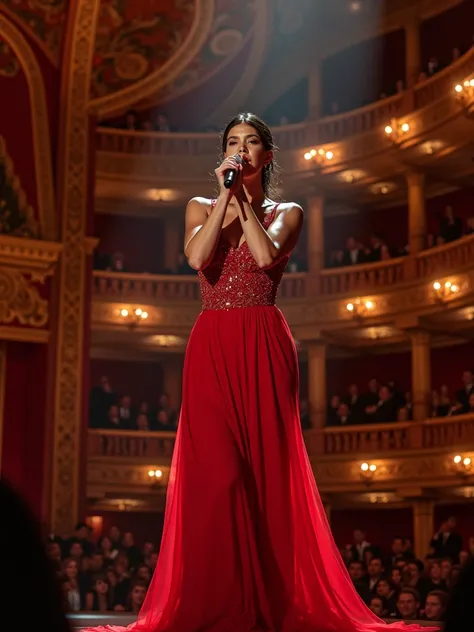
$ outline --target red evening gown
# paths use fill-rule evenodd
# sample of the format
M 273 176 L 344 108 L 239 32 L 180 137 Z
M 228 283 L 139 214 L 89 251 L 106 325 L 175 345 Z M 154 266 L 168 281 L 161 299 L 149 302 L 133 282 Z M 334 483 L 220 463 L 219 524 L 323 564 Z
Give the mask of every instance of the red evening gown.
M 168 488 L 166 515 L 159 560 L 138 621 L 128 628 L 136 632 L 392 632 L 408 630 L 404 623 L 385 624 L 366 607 L 356 592 L 334 542 L 306 452 L 299 419 L 297 355 L 290 330 L 280 310 L 275 305 L 275 299 L 287 259 L 264 271 L 257 266 L 246 243 L 235 249 L 220 241 L 211 265 L 199 273 L 204 305 L 190 336 L 184 367 L 182 407 Z M 270 226 L 276 206 L 263 219 L 264 228 Z M 107 626 L 107 630 L 120 630 L 115 626 Z

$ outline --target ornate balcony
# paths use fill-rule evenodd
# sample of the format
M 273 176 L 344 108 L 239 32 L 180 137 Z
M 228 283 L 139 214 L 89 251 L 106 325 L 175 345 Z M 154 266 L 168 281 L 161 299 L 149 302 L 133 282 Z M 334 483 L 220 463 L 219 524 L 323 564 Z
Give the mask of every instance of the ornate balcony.
M 366 495 L 383 493 L 399 500 L 404 497 L 422 495 L 427 489 L 432 494 L 442 497 L 452 494 L 467 494 L 473 483 L 474 471 L 469 460 L 474 457 L 474 415 L 465 415 L 417 422 L 363 425 L 344 428 L 328 428 L 306 431 L 305 438 L 309 457 L 321 492 L 326 495 L 334 493 L 353 492 L 360 502 L 371 502 Z M 97 506 L 112 503 L 113 499 L 126 497 L 145 504 L 149 498 L 164 498 L 175 440 L 174 433 L 96 430 L 89 430 L 88 481 L 88 498 Z M 362 468 L 364 462 L 373 467 Z
M 445 319 L 447 327 L 467 325 L 472 319 L 468 313 L 474 295 L 474 234 L 451 243 L 424 251 L 413 257 L 409 256 L 376 263 L 323 270 L 316 278 L 308 273 L 291 273 L 284 276 L 278 301 L 288 320 L 296 338 L 302 341 L 316 339 L 322 330 L 330 332 L 345 330 L 350 333 L 358 330 L 361 344 L 365 333 L 372 339 L 369 329 L 398 326 L 403 319 Z M 200 310 L 199 280 L 197 276 L 152 275 L 95 271 L 94 275 L 92 312 L 93 328 L 98 331 L 124 329 L 131 324 L 121 317 L 122 310 L 143 309 L 149 317 L 136 328 L 139 334 L 187 336 Z M 435 291 L 433 285 L 436 280 L 457 290 L 446 295 Z M 350 311 L 349 304 L 357 306 L 357 302 L 370 303 L 371 309 L 362 314 L 355 309 Z
M 474 74 L 474 48 L 457 61 L 431 78 L 400 94 L 350 112 L 274 129 L 276 142 L 281 151 L 280 160 L 285 173 L 285 191 L 287 195 L 300 195 L 323 181 L 326 188 L 340 191 L 344 184 L 349 187 L 346 175 L 356 169 L 363 174 L 358 178 L 350 180 L 351 194 L 359 193 L 367 198 L 371 184 L 385 178 L 396 177 L 400 172 L 400 151 L 412 165 L 421 165 L 426 157 L 422 144 L 438 139 L 445 151 L 431 157 L 441 169 L 447 148 L 450 153 L 464 148 L 471 126 L 466 116 L 472 103 L 459 104 L 455 97 L 454 86 Z M 197 184 L 205 191 L 209 186 L 209 170 L 219 152 L 219 142 L 215 133 L 169 133 L 121 130 L 99 128 L 97 135 L 97 199 L 102 200 L 124 197 L 129 199 L 156 200 L 156 191 L 161 191 L 159 200 L 181 205 L 188 197 L 196 194 Z M 334 154 L 330 164 L 318 170 L 303 157 L 307 149 L 323 145 Z M 384 135 L 384 127 L 393 121 L 409 122 L 409 131 L 394 143 Z

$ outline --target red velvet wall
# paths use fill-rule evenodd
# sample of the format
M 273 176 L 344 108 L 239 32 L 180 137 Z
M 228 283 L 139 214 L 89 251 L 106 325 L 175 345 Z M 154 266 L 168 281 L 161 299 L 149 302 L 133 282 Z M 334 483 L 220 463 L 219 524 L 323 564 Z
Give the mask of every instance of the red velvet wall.
M 344 395 L 350 383 L 356 383 L 362 392 L 366 389 L 369 379 L 376 376 L 382 383 L 393 379 L 398 383 L 401 390 L 405 392 L 411 390 L 411 354 L 406 352 L 383 355 L 371 355 L 367 348 L 360 356 L 335 359 L 329 359 L 326 364 L 328 397 L 336 394 Z M 456 390 L 462 387 L 461 378 L 463 370 L 472 368 L 474 371 L 474 342 L 448 347 L 431 349 L 431 374 L 432 388 L 437 389 L 445 383 L 448 387 L 453 397 Z M 301 393 L 302 397 L 307 397 L 307 362 L 301 361 L 300 368 Z
M 425 68 L 430 56 L 436 56 L 442 65 L 450 64 L 452 49 L 458 47 L 464 52 L 471 46 L 473 33 L 474 7 L 472 0 L 465 0 L 462 3 L 422 23 L 420 30 L 422 61 Z
M 352 533 L 355 528 L 361 528 L 366 532 L 368 541 L 372 544 L 381 546 L 385 550 L 389 548 L 393 537 L 399 535 L 413 539 L 413 519 L 412 508 L 402 508 L 394 509 L 377 507 L 373 509 L 332 509 L 331 514 L 331 529 L 337 545 L 341 547 L 352 542 Z M 456 516 L 458 523 L 457 531 L 463 536 L 464 546 L 467 546 L 469 538 L 474 535 L 474 502 L 465 502 L 453 505 L 440 505 L 435 507 L 433 529 L 438 529 L 443 521 L 448 517 L 452 515 Z
M 46 345 L 20 342 L 7 342 L 7 356 L 2 461 L 1 474 L 26 498 L 37 517 L 42 518 L 43 487 L 46 459 L 46 402 L 48 349 Z
M 124 253 L 126 269 L 131 272 L 144 272 L 157 273 L 164 267 L 164 256 L 163 252 L 164 244 L 163 221 L 158 218 L 136 217 L 96 213 L 94 221 L 94 233 L 100 240 L 97 252 L 110 255 L 118 251 Z
M 393 509 L 377 507 L 373 509 L 332 509 L 331 514 L 331 529 L 335 540 L 339 548 L 347 544 L 351 544 L 353 540 L 352 535 L 355 528 L 362 528 L 366 533 L 367 539 L 371 544 L 380 546 L 387 550 L 390 546 L 393 536 L 400 535 L 411 538 L 413 537 L 413 527 L 412 510 L 408 508 L 401 508 Z
M 150 512 L 144 513 L 140 512 L 118 511 L 89 511 L 89 516 L 103 516 L 103 522 L 102 535 L 106 535 L 112 526 L 117 526 L 122 533 L 130 531 L 134 534 L 135 542 L 138 546 L 142 546 L 146 542 L 152 542 L 158 547 L 160 543 L 162 534 L 164 514 L 161 512 Z
M 163 368 L 161 363 L 155 362 L 123 361 L 92 359 L 90 365 L 91 386 L 97 386 L 100 382 L 100 378 L 104 375 L 108 376 L 113 389 L 120 395 L 131 395 L 134 405 L 138 405 L 141 400 L 146 400 L 151 404 L 155 404 L 162 393 L 163 383 Z
M 344 249 L 346 240 L 349 236 L 353 236 L 365 246 L 369 246 L 369 238 L 372 233 L 377 233 L 391 247 L 398 249 L 402 248 L 407 244 L 408 230 L 408 211 L 406 206 L 383 209 L 362 209 L 359 213 L 339 216 L 327 216 L 324 220 L 325 253 L 328 259 L 331 252 L 335 250 Z
M 452 192 L 438 197 L 428 199 L 426 202 L 427 224 L 427 231 L 436 234 L 439 232 L 439 221 L 443 214 L 444 209 L 447 205 L 451 205 L 455 214 L 463 220 L 463 226 L 466 227 L 466 220 L 469 216 L 474 215 L 474 187 L 472 187 Z

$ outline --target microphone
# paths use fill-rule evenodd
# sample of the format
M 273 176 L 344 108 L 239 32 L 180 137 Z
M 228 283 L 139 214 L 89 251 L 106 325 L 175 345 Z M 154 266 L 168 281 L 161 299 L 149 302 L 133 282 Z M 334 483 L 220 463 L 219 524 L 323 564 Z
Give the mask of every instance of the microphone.
M 238 171 L 235 169 L 228 169 L 230 170 L 226 171 L 224 182 L 224 187 L 229 190 L 232 186 L 237 175 Z M 234 160 L 239 164 L 243 164 L 244 161 L 243 161 L 242 157 L 238 154 L 237 154 L 233 156 Z

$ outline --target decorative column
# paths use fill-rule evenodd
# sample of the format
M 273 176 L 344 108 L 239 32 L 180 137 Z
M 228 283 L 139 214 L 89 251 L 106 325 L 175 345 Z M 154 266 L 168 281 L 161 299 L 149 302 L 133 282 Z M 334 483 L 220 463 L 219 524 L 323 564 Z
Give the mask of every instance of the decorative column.
M 310 120 L 317 120 L 321 117 L 322 107 L 322 85 L 321 70 L 322 60 L 316 60 L 311 66 L 308 78 L 308 112 Z
M 430 542 L 433 536 L 434 528 L 434 501 L 426 499 L 416 499 L 413 504 L 413 521 L 414 549 L 415 555 L 417 559 L 424 559 L 430 548 Z
M 413 19 L 405 25 L 405 46 L 406 68 L 406 84 L 407 88 L 413 88 L 416 84 L 420 75 L 421 69 L 420 29 L 420 24 L 418 20 Z
M 426 419 L 430 416 L 431 381 L 430 360 L 430 334 L 425 331 L 417 329 L 410 332 L 412 357 L 412 386 L 413 408 L 413 417 L 414 421 L 422 421 Z
M 412 172 L 407 175 L 408 193 L 409 232 L 409 255 L 413 256 L 423 250 L 425 244 L 426 230 L 426 218 L 424 188 L 424 175 L 416 172 Z
M 165 221 L 165 226 L 164 235 L 165 239 L 164 248 L 164 267 L 168 270 L 175 272 L 178 264 L 178 255 L 183 249 L 183 245 L 180 241 L 180 232 L 178 224 L 175 218 L 167 218 Z
M 315 195 L 308 198 L 307 203 L 307 215 L 308 219 L 307 234 L 307 245 L 308 267 L 310 281 L 308 288 L 311 294 L 317 293 L 319 289 L 319 275 L 324 266 L 324 195 Z
M 322 341 L 311 341 L 308 347 L 308 397 L 310 408 L 310 413 L 311 425 L 313 429 L 321 429 L 325 426 L 327 409 L 326 392 L 326 344 Z

